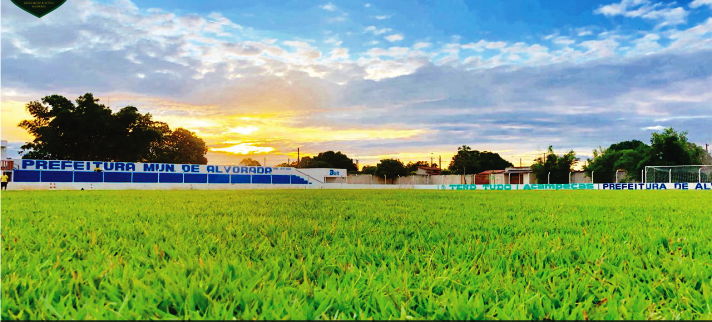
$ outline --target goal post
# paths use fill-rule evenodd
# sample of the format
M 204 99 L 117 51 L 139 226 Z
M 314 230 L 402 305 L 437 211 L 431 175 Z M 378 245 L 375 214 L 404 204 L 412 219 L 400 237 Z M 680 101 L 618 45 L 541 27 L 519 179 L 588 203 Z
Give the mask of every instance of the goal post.
M 645 166 L 645 183 L 712 183 L 712 165 L 679 165 L 677 166 Z

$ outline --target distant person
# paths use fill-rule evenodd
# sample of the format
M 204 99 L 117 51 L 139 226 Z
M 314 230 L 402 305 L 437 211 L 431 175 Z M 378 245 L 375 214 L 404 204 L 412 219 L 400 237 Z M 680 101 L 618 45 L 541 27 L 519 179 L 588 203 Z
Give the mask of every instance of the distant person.
M 0 181 L 1 185 L 0 189 L 8 190 L 7 189 L 7 188 L 9 177 L 5 174 L 3 173 L 1 177 L 0 175 Z

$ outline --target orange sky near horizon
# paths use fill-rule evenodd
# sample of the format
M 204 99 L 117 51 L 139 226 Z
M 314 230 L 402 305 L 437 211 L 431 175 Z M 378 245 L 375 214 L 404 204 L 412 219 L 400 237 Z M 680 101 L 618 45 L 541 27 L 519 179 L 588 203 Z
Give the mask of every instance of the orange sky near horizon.
M 392 158 L 399 159 L 405 163 L 419 161 L 430 161 L 431 157 L 435 164 L 440 156 L 443 167 L 447 168 L 453 155 L 457 153 L 457 146 L 449 147 L 437 147 L 420 150 L 406 147 L 400 151 L 386 151 L 374 149 L 373 153 L 357 154 L 344 148 L 334 148 L 335 145 L 348 146 L 349 142 L 377 141 L 390 139 L 407 140 L 416 139 L 420 136 L 429 134 L 429 130 L 411 129 L 354 127 L 349 129 L 323 126 L 299 126 L 294 124 L 301 114 L 291 113 L 244 114 L 209 116 L 184 116 L 164 114 L 168 110 L 160 107 L 171 106 L 171 102 L 161 102 L 157 105 L 155 100 L 140 100 L 134 97 L 130 105 L 153 105 L 153 109 L 139 107 L 141 113 L 151 110 L 154 120 L 166 122 L 173 128 L 182 127 L 192 131 L 205 140 L 209 150 L 206 156 L 211 164 L 236 164 L 245 158 L 251 158 L 271 166 L 297 159 L 297 147 L 301 147 L 300 156 L 314 156 L 320 152 L 331 150 L 342 151 L 359 163 L 359 168 L 368 165 L 376 165 L 381 159 Z M 11 142 L 25 142 L 33 139 L 26 131 L 18 127 L 18 123 L 31 117 L 25 110 L 25 102 L 13 100 L 2 100 L 2 138 Z M 518 153 L 510 149 L 497 151 L 507 160 L 519 167 L 520 157 L 523 165 L 530 165 L 533 159 L 542 153 L 537 151 Z M 125 106 L 124 101 L 115 97 L 113 106 Z M 179 109 L 195 110 L 190 106 L 179 106 Z M 474 144 L 468 144 L 474 149 L 479 149 Z M 310 145 L 320 149 L 308 148 Z

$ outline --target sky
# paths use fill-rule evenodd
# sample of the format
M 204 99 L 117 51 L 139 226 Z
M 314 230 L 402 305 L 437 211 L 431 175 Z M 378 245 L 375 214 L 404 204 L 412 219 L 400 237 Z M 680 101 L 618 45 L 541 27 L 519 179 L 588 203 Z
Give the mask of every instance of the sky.
M 209 0 L 95 1 L 71 0 L 40 20 L 4 0 L 1 7 L 1 137 L 9 142 L 9 157 L 17 157 L 20 144 L 33 139 L 16 124 L 28 117 L 24 105 L 48 95 L 61 94 L 73 100 L 89 91 L 115 111 L 130 104 L 175 128 L 185 127 L 207 141 L 210 164 L 236 164 L 246 156 L 273 165 L 301 157 L 329 150 L 342 151 L 362 165 L 374 165 L 382 158 L 396 158 L 406 162 L 441 158 L 445 167 L 461 145 L 477 150 L 497 152 L 515 165 L 529 165 L 551 145 L 558 154 L 574 149 L 580 159 L 590 158 L 594 148 L 634 138 L 648 143 L 651 133 L 670 126 L 687 133 L 691 141 L 703 145 L 712 142 L 712 0 L 674 1 L 636 0 L 595 1 L 525 0 L 497 1 L 337 1 L 287 0 L 259 1 Z

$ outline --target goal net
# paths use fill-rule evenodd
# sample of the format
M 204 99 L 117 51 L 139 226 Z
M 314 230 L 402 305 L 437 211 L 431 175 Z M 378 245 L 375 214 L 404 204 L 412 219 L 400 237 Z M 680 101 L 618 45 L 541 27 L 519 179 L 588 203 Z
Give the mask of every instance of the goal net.
M 712 182 L 712 165 L 684 165 L 680 166 L 645 166 L 645 182 L 648 183 L 699 183 L 697 182 L 708 183 Z

